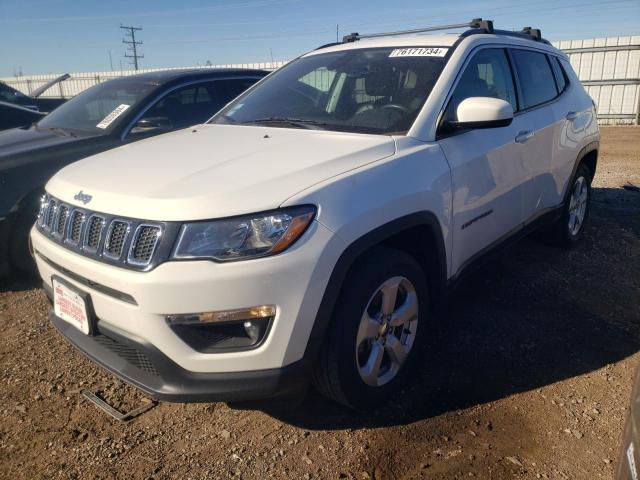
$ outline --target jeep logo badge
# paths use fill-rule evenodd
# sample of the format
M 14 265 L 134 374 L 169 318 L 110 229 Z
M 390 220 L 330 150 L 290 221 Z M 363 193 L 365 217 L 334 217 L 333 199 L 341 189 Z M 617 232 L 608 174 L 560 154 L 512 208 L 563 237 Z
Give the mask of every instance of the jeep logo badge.
M 93 197 L 90 195 L 86 194 L 81 190 L 73 197 L 75 200 L 83 202 L 85 205 L 91 201 Z

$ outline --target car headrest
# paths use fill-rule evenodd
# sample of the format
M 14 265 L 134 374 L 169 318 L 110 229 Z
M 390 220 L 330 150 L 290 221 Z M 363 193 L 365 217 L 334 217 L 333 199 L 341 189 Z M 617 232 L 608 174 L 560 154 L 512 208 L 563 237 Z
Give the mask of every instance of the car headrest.
M 390 96 L 394 94 L 398 87 L 398 74 L 389 68 L 390 69 L 382 69 L 368 72 L 365 76 L 365 90 L 367 95 L 376 97 L 381 96 Z

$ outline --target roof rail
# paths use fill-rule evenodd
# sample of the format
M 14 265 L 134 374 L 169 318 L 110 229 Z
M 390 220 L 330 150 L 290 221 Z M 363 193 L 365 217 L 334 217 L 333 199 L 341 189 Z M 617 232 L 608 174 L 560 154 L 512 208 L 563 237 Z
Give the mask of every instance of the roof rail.
M 370 38 L 386 36 L 391 36 L 405 34 L 419 33 L 452 29 L 459 28 L 470 28 L 483 30 L 486 33 L 493 33 L 493 20 L 484 20 L 481 18 L 475 18 L 469 22 L 456 24 L 443 25 L 407 30 L 381 33 L 367 34 L 352 33 L 343 37 L 343 43 L 354 42 L 363 38 Z
M 539 29 L 535 29 L 531 27 L 527 26 L 522 28 L 521 33 L 522 33 L 529 36 L 535 41 L 541 41 L 542 39 L 541 30 Z

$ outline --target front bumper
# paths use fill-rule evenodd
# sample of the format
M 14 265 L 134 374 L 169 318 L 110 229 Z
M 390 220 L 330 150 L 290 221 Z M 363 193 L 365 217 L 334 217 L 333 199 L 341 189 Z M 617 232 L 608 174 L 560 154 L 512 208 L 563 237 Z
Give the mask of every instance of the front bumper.
M 89 337 L 51 312 L 49 316 L 51 322 L 63 336 L 89 358 L 118 377 L 142 390 L 151 396 L 160 400 L 175 402 L 245 401 L 266 399 L 296 393 L 304 389 L 308 383 L 309 369 L 302 360 L 282 368 L 255 371 L 224 373 L 198 373 L 189 371 L 182 368 L 149 343 L 113 328 L 98 320 L 98 333 Z
M 169 261 L 147 272 L 127 270 L 84 257 L 51 241 L 34 228 L 31 236 L 38 268 L 45 287 L 50 290 L 53 276 L 59 276 L 78 289 L 89 294 L 100 336 L 88 337 L 56 318 L 51 321 L 69 340 L 94 360 L 125 380 L 159 398 L 177 401 L 202 401 L 260 399 L 288 390 L 298 383 L 313 326 L 331 273 L 344 246 L 342 241 L 319 223 L 314 223 L 294 246 L 283 254 L 249 261 L 220 264 L 208 261 Z M 165 321 L 167 315 L 245 308 L 262 304 L 275 305 L 277 311 L 266 339 L 257 347 L 250 350 L 214 353 L 197 352 L 176 335 Z M 114 345 L 110 341 L 133 348 L 124 358 L 113 351 Z M 153 367 L 149 372 L 136 363 L 139 359 L 137 352 L 141 352 Z

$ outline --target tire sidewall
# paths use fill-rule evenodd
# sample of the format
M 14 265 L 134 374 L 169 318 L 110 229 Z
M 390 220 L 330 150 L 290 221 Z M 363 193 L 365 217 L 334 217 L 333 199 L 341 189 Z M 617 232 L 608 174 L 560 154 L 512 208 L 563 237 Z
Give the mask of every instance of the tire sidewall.
M 590 213 L 591 187 L 591 178 L 589 169 L 584 165 L 580 165 L 570 183 L 565 204 L 561 221 L 562 221 L 562 234 L 564 241 L 570 245 L 574 245 L 578 243 L 583 235 Z M 572 192 L 576 181 L 580 176 L 584 177 L 587 183 L 587 197 L 585 215 L 581 226 L 579 230 L 575 235 L 570 232 L 569 225 L 569 212 Z

